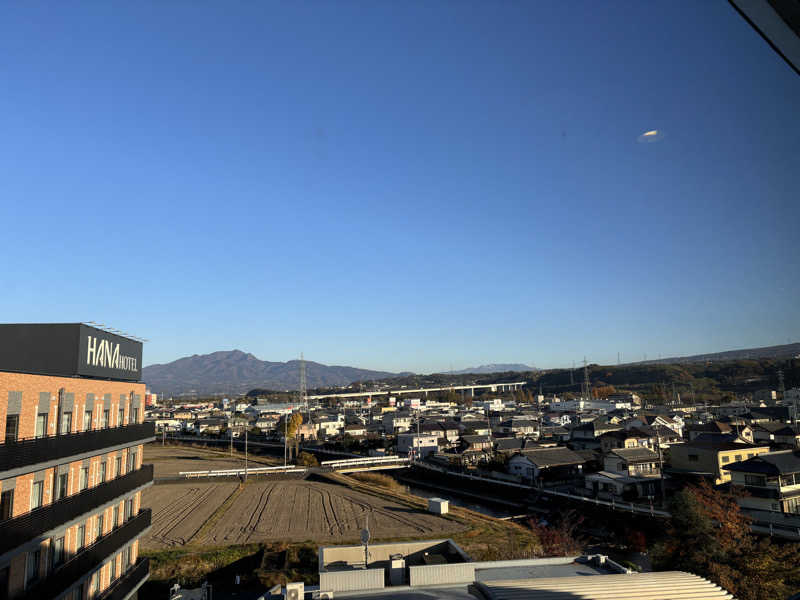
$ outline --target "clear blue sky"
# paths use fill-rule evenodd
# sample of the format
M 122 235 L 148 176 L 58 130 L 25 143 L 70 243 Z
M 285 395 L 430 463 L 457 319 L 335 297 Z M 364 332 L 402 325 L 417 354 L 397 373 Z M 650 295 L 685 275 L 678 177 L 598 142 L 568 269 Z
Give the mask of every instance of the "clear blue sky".
M 0 9 L 0 314 L 7 323 L 93 320 L 146 337 L 145 365 L 222 349 L 240 348 L 266 360 L 288 360 L 300 354 L 323 363 L 422 372 L 509 361 L 556 367 L 586 358 L 594 362 L 623 361 L 797 341 L 800 335 L 800 80 L 725 1 L 644 2 L 288 1 L 208 2 L 5 2 Z M 664 133 L 655 143 L 637 143 L 637 136 L 654 128 Z

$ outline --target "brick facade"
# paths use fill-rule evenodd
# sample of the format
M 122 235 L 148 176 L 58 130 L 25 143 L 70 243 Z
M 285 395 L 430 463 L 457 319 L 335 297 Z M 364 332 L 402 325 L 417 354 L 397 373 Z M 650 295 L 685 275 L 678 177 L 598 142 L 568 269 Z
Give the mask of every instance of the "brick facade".
M 113 428 L 143 421 L 145 385 L 140 383 L 0 372 L 0 444 L 11 443 L 6 430 L 8 414 L 18 414 L 17 441 L 36 438 L 37 417 L 46 413 L 46 428 L 39 436 L 56 436 L 60 434 L 85 432 L 87 410 L 91 410 L 91 429 Z M 142 466 L 143 446 L 139 444 L 109 452 L 98 451 L 97 455 L 72 461 L 68 459 L 61 465 L 6 478 L 0 472 L 0 492 L 14 488 L 10 518 L 26 515 L 32 508 L 34 483 L 42 480 L 41 506 L 46 506 L 57 500 L 57 475 L 67 473 L 67 496 L 81 492 L 82 469 L 88 465 L 87 489 L 112 480 Z M 52 566 L 51 545 L 64 536 L 64 561 L 78 552 L 78 532 L 81 526 L 85 527 L 84 547 L 94 543 L 97 536 L 98 515 L 103 514 L 103 526 L 100 535 L 105 535 L 124 523 L 126 502 L 133 499 L 131 516 L 138 514 L 141 503 L 141 490 L 115 500 L 114 504 L 56 533 L 40 544 L 39 578 L 47 577 Z M 13 556 L 0 557 L 0 570 L 7 568 L 8 597 L 12 599 L 26 589 L 29 557 L 34 556 L 35 548 L 28 547 Z M 100 594 L 112 583 L 110 560 L 116 561 L 116 579 L 124 573 L 123 551 L 110 558 L 84 581 L 82 591 L 70 592 L 69 600 L 87 600 L 94 598 L 92 580 L 100 576 Z M 138 539 L 129 544 L 132 565 L 138 557 Z M 128 465 L 132 451 L 136 453 L 134 465 Z M 117 521 L 113 522 L 115 507 L 117 511 Z M 101 468 L 105 463 L 105 479 Z M 1 599 L 7 590 L 0 590 Z

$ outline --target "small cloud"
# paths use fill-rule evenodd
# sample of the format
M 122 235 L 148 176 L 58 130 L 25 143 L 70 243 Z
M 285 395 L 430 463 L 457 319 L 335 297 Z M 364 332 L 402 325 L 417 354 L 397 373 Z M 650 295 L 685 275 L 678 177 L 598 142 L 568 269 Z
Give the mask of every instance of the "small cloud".
M 654 129 L 645 132 L 638 136 L 637 141 L 640 143 L 651 143 L 659 141 L 663 139 L 664 135 L 663 131 Z

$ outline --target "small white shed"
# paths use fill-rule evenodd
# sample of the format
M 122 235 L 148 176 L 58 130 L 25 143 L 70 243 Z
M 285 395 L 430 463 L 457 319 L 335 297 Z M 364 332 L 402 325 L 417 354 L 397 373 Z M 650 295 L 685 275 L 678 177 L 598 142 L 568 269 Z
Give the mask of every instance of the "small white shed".
M 449 501 L 445 499 L 437 498 L 429 498 L 428 504 L 428 508 L 429 512 L 436 514 L 447 514 L 449 511 Z

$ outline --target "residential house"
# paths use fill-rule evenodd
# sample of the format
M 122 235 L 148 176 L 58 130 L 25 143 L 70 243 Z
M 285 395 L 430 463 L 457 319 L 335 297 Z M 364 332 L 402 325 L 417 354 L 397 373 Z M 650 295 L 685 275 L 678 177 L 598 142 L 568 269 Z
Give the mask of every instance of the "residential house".
M 669 455 L 670 473 L 703 476 L 709 478 L 717 485 L 730 481 L 730 473 L 723 469 L 731 464 L 743 461 L 771 451 L 768 445 L 751 445 L 733 442 L 706 442 L 696 441 L 671 446 Z
M 386 413 L 383 418 L 384 430 L 388 433 L 400 433 L 408 431 L 415 419 L 407 412 L 396 411 L 394 412 Z
M 512 416 L 513 417 L 500 422 L 499 429 L 502 433 L 520 436 L 533 435 L 538 432 L 539 423 L 528 417 Z
M 538 487 L 547 487 L 572 483 L 581 476 L 584 462 L 584 458 L 566 447 L 554 447 L 550 448 L 537 448 L 521 450 L 512 456 L 508 462 L 508 472 Z
M 753 425 L 753 434 L 756 442 L 769 444 L 777 446 L 784 446 L 790 449 L 795 448 L 800 448 L 800 429 L 787 424 L 779 422 L 770 421 L 756 424 Z
M 608 423 L 604 418 L 598 418 L 588 423 L 575 427 L 571 430 L 570 445 L 575 449 L 595 449 L 600 448 L 600 444 L 599 437 L 605 433 L 622 429 L 621 425 Z
M 357 438 L 366 436 L 366 426 L 362 424 L 349 424 L 344 427 L 344 434 L 353 437 Z
M 731 422 L 715 421 L 699 425 L 689 425 L 686 430 L 689 443 L 693 441 L 702 434 L 710 433 L 711 434 L 721 434 L 728 435 L 732 434 L 743 439 L 750 444 L 755 442 L 753 429 L 750 426 L 743 423 Z
M 435 434 L 402 433 L 397 435 L 397 453 L 401 456 L 407 455 L 413 452 L 415 456 L 422 457 L 438 452 L 439 448 L 439 436 Z
M 724 469 L 730 473 L 732 486 L 742 486 L 748 495 L 738 497 L 737 502 L 744 509 L 775 512 L 800 517 L 800 451 L 794 450 L 781 451 L 765 453 L 741 462 L 728 465 Z
M 205 418 L 195 420 L 193 428 L 195 434 L 219 434 L 226 425 L 225 419 L 219 418 Z
M 617 430 L 604 433 L 597 438 L 600 443 L 600 448 L 603 453 L 607 453 L 616 448 L 631 448 L 644 447 L 651 448 L 655 446 L 655 440 L 648 434 L 638 429 L 633 428 L 628 430 Z
M 619 473 L 632 477 L 661 477 L 659 454 L 646 447 L 638 447 L 636 448 L 617 448 L 612 450 L 605 455 L 603 463 L 605 471 Z

